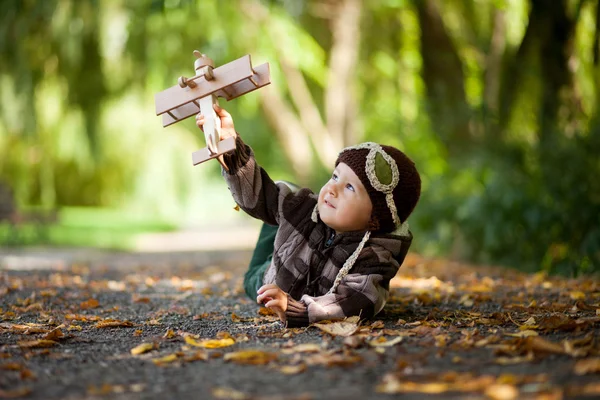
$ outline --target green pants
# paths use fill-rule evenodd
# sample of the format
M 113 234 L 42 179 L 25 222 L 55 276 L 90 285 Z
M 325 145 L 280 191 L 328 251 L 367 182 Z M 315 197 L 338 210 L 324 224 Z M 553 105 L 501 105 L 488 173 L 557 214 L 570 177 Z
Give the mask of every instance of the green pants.
M 266 224 L 263 224 L 259 236 L 257 243 L 250 262 L 248 270 L 245 274 L 243 284 L 246 294 L 253 300 L 255 300 L 257 296 L 257 291 L 263 284 L 263 280 L 264 274 L 271 262 L 274 249 L 274 242 L 278 227 Z

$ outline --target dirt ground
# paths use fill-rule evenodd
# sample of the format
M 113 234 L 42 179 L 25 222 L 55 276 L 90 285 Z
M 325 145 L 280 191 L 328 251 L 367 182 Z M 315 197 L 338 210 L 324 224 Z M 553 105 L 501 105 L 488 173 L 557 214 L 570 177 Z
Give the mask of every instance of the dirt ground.
M 475 267 L 442 260 L 427 260 L 411 253 L 392 284 L 391 296 L 384 312 L 371 321 L 335 321 L 300 329 L 288 329 L 266 310 L 245 297 L 240 282 L 251 253 L 244 251 L 154 253 L 121 253 L 84 250 L 0 250 L 0 398 L 57 399 L 172 399 L 187 398 L 216 399 L 387 399 L 399 396 L 408 399 L 555 399 L 600 398 L 600 281 L 596 278 L 568 279 L 490 267 Z

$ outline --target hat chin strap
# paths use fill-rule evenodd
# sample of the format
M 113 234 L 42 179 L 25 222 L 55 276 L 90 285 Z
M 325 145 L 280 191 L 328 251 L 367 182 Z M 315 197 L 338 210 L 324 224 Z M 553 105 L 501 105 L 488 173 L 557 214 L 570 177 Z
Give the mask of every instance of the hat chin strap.
M 370 231 L 366 231 L 362 239 L 357 248 L 350 257 L 346 260 L 344 264 L 338 273 L 332 286 L 326 294 L 330 294 L 334 293 L 337 288 L 344 277 L 348 274 L 350 270 L 353 266 L 369 238 L 371 233 Z

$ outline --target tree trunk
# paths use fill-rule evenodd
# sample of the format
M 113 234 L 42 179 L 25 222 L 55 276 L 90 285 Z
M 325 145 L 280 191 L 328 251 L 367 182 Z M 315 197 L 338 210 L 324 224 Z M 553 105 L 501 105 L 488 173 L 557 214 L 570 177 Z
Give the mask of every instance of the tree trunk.
M 423 59 L 422 75 L 426 86 L 427 98 L 431 123 L 436 130 L 442 141 L 448 148 L 450 155 L 457 154 L 463 146 L 469 144 L 471 137 L 469 126 L 469 114 L 464 87 L 464 76 L 461 63 L 454 45 L 447 32 L 435 1 L 431 0 L 416 0 L 416 3 L 421 31 L 421 52 Z

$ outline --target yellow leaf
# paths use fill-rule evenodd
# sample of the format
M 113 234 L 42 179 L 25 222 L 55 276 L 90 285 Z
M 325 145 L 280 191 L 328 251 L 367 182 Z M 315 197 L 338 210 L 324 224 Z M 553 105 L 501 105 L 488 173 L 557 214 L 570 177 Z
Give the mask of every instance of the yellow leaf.
M 154 343 L 143 343 L 131 349 L 131 354 L 134 355 L 139 355 L 150 351 L 154 349 L 155 347 Z
M 155 365 L 159 365 L 171 363 L 177 360 L 179 356 L 175 353 L 174 353 L 158 358 L 156 358 L 152 360 Z
M 580 291 L 571 291 L 569 294 L 571 299 L 574 300 L 584 300 L 586 296 L 584 292 Z
M 251 398 L 252 396 L 246 394 L 242 392 L 228 388 L 218 387 L 212 389 L 212 396 L 218 399 L 237 400 L 246 400 Z
M 185 342 L 192 346 L 211 349 L 218 348 L 227 347 L 235 344 L 235 340 L 232 338 L 217 339 L 211 340 L 197 341 L 190 336 L 185 336 Z
M 494 384 L 490 386 L 484 391 L 486 396 L 493 400 L 510 400 L 517 399 L 519 395 L 518 389 L 511 385 L 507 384 Z
M 533 336 L 538 336 L 538 333 L 532 330 L 525 330 L 520 332 L 514 333 L 506 333 L 507 336 L 522 338 Z
M 175 332 L 171 329 L 167 329 L 167 330 L 163 336 L 163 338 L 170 339 L 176 336 Z
M 68 332 L 69 331 L 75 330 L 80 331 L 82 330 L 82 327 L 78 325 L 69 325 L 67 328 Z
M 280 372 L 287 375 L 291 375 L 301 373 L 305 371 L 306 369 L 306 365 L 304 364 L 300 364 L 296 365 L 289 365 L 281 366 L 279 369 Z
M 241 364 L 264 365 L 276 359 L 277 355 L 273 353 L 269 352 L 265 352 L 260 350 L 246 350 L 242 351 L 234 352 L 226 354 L 223 358 L 226 361 L 230 361 Z

